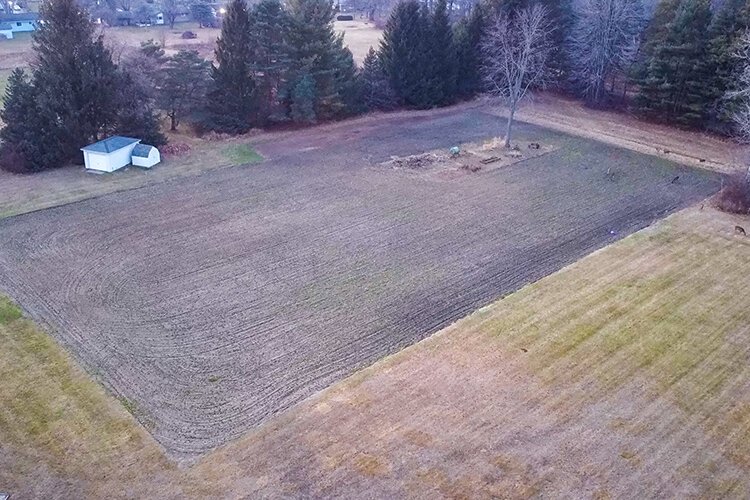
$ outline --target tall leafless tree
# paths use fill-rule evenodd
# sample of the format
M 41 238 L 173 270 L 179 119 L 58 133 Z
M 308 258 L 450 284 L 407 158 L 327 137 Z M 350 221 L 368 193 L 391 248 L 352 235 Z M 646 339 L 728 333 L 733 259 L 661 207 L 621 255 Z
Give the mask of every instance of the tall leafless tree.
M 505 136 L 505 147 L 510 149 L 513 123 L 518 105 L 529 93 L 531 89 L 544 87 L 548 82 L 548 61 L 551 50 L 550 36 L 554 28 L 550 24 L 546 9 L 537 4 L 517 11 L 512 16 L 500 15 L 495 18 L 488 29 L 482 43 L 483 67 L 483 75 L 489 93 L 502 99 L 508 107 L 509 112 Z
M 177 19 L 179 15 L 185 12 L 187 8 L 183 0 L 162 0 L 161 4 L 163 16 L 164 16 L 165 20 L 169 25 L 170 29 L 174 29 L 175 24 Z
M 725 98 L 734 103 L 735 109 L 732 115 L 733 120 L 737 128 L 737 131 L 743 141 L 750 142 L 750 31 L 746 31 L 738 43 L 737 48 L 733 55 L 740 60 L 742 67 L 742 71 L 738 74 L 736 82 L 733 89 L 728 92 Z M 750 184 L 750 167 L 749 165 L 746 176 L 746 182 Z
M 623 75 L 634 62 L 638 51 L 640 34 L 645 24 L 644 10 L 641 0 L 578 0 L 575 5 L 576 22 L 572 33 L 570 46 L 571 60 L 575 61 L 574 66 L 573 77 L 580 87 L 587 102 L 592 105 L 602 105 L 607 97 L 607 82 L 614 89 L 616 78 Z

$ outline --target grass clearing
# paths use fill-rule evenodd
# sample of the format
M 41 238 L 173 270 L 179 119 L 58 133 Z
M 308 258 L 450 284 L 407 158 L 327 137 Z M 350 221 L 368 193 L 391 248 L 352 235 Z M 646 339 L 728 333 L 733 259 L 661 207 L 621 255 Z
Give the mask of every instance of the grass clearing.
M 236 165 L 256 163 L 262 161 L 263 157 L 258 153 L 255 150 L 251 145 L 243 144 L 235 145 L 229 146 L 222 150 L 222 154 L 231 161 L 231 162 Z
M 262 161 L 264 159 L 252 147 L 241 142 L 248 139 L 240 137 L 218 141 L 205 141 L 181 134 L 172 136 L 174 143 L 188 143 L 192 148 L 187 154 L 180 156 L 162 155 L 162 162 L 152 169 L 147 170 L 132 166 L 109 174 L 86 172 L 83 166 L 70 166 L 27 175 L 13 174 L 0 170 L 0 219 L 19 214 L 66 204 L 115 192 L 137 188 L 177 178 L 199 174 L 206 171 Z
M 82 497 L 231 496 L 239 491 L 251 496 L 339 495 L 403 496 L 528 497 L 536 495 L 616 497 L 673 496 L 746 498 L 750 493 L 750 320 L 749 275 L 736 271 L 750 266 L 750 240 L 732 234 L 733 225 L 744 220 L 710 210 L 688 209 L 594 254 L 469 316 L 434 336 L 356 374 L 189 467 L 175 468 L 121 406 L 78 370 L 56 344 L 22 317 L 0 323 L 0 475 L 0 489 L 23 496 L 76 495 Z

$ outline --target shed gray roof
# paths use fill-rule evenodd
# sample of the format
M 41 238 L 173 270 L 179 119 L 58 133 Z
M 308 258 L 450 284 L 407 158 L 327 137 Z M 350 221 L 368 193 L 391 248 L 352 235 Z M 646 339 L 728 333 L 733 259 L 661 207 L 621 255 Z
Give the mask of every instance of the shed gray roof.
M 39 17 L 38 13 L 28 12 L 29 13 L 5 14 L 0 14 L 0 21 L 5 22 L 28 21 L 37 21 Z
M 133 138 L 120 136 L 113 136 L 84 147 L 80 150 L 87 151 L 106 153 L 114 152 L 115 151 L 139 142 L 141 140 Z
M 144 144 L 137 144 L 134 148 L 132 152 L 132 156 L 146 158 L 148 158 L 151 150 L 155 147 L 150 145 Z

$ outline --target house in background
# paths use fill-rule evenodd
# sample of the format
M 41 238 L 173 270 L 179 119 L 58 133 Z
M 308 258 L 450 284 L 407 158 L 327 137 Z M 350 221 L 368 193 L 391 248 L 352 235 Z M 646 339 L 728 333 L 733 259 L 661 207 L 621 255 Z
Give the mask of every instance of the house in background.
M 12 39 L 17 32 L 28 32 L 33 31 L 36 29 L 38 21 L 38 13 L 29 12 L 29 13 L 0 14 L 0 33 L 7 39 Z
M 85 169 L 103 172 L 112 172 L 131 164 L 149 169 L 160 161 L 159 151 L 153 146 L 140 144 L 140 139 L 120 136 L 113 136 L 81 148 L 84 156 Z

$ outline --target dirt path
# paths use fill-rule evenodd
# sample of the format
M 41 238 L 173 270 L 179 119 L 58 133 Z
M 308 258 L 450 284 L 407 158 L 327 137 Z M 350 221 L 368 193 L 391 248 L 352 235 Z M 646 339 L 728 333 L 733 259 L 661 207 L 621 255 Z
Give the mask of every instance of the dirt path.
M 750 154 L 750 148 L 720 137 L 698 132 L 682 130 L 672 127 L 642 121 L 627 113 L 595 110 L 584 107 L 579 101 L 550 94 L 542 94 L 522 107 L 518 116 L 520 120 L 574 135 L 593 139 L 646 154 L 653 155 L 688 165 L 713 170 L 724 173 L 746 168 Z M 501 117 L 506 115 L 500 111 Z

